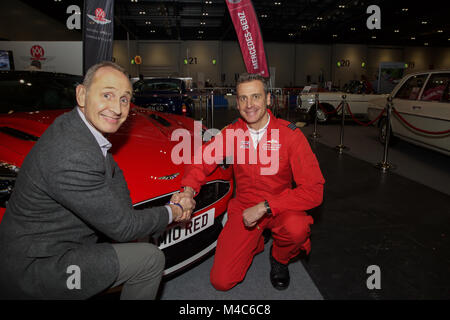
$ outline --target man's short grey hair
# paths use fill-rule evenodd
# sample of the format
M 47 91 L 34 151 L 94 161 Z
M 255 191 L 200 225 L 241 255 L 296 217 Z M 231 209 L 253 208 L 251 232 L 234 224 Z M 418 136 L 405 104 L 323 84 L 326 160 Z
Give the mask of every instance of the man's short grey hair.
M 109 61 L 103 61 L 101 62 L 96 64 L 90 67 L 87 71 L 84 77 L 83 84 L 85 87 L 88 92 L 88 90 L 91 85 L 96 72 L 101 68 L 106 67 L 110 67 L 122 73 L 129 79 L 129 77 L 128 73 L 124 68 L 117 64 L 113 62 Z
M 243 73 L 241 73 L 236 83 L 236 89 L 240 84 L 256 80 L 260 81 L 263 83 L 264 91 L 266 95 L 269 91 L 267 79 L 263 77 L 263 76 L 259 74 Z

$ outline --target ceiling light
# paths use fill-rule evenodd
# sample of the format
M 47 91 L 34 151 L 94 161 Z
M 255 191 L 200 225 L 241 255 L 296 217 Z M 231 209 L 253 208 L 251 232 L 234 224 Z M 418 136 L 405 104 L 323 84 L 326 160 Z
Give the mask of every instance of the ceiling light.
M 399 33 L 399 29 L 395 29 L 394 31 L 395 33 Z
M 139 1 L 135 0 L 131 0 L 132 3 L 137 3 Z
M 139 11 L 140 16 L 141 15 L 145 15 L 147 13 L 144 11 Z
M 429 22 L 426 21 L 422 21 L 421 24 L 425 25 Z
M 268 17 L 267 14 L 263 14 L 262 13 L 261 18 L 267 18 Z
M 408 8 L 402 8 L 403 13 L 404 12 L 407 12 L 408 10 Z
M 336 34 L 331 35 L 334 37 L 332 38 L 337 38 L 339 36 Z
M 281 5 L 281 2 L 274 2 L 274 5 L 279 6 Z
M 438 33 L 443 33 L 443 30 L 437 30 Z
M 146 25 L 150 25 L 152 23 L 150 21 L 146 21 L 145 23 Z
M 413 40 L 417 39 L 413 36 L 409 39 Z
M 353 27 L 349 30 L 354 31 L 357 29 Z
M 317 17 L 317 20 L 323 20 L 323 18 L 321 17 Z
M 370 38 L 375 39 L 376 39 L 376 36 L 373 36 Z
M 339 5 L 338 7 L 342 9 L 346 8 L 345 7 L 345 5 Z
M 301 28 L 302 29 L 307 29 L 307 26 L 306 25 L 302 25 Z
M 201 15 L 205 16 L 208 16 L 208 13 L 206 12 Z
M 207 23 L 204 22 L 200 22 L 200 25 L 205 25 Z
M 203 34 L 205 32 L 201 30 L 198 31 L 199 34 Z
M 287 34 L 291 37 L 293 37 L 295 35 L 292 33 Z

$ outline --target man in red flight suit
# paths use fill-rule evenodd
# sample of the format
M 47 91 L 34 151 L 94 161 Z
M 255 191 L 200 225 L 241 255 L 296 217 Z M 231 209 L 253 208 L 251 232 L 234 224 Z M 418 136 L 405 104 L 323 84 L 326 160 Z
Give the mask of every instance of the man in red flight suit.
M 304 212 L 319 205 L 322 201 L 324 180 L 316 158 L 302 132 L 294 125 L 284 120 L 275 118 L 268 108 L 270 97 L 265 79 L 258 74 L 242 74 L 237 82 L 237 105 L 241 118 L 229 125 L 210 142 L 222 138 L 224 154 L 227 158 L 233 157 L 233 167 L 236 184 L 236 196 L 228 204 L 228 219 L 218 239 L 214 262 L 210 276 L 211 283 L 218 290 L 228 290 L 243 280 L 254 256 L 264 250 L 263 229 L 272 230 L 273 243 L 271 255 L 271 268 L 270 279 L 275 288 L 280 290 L 288 288 L 289 280 L 288 262 L 304 249 L 308 254 L 311 248 L 309 238 L 311 225 L 314 220 Z M 186 165 L 185 174 L 181 183 L 185 190 L 178 195 L 192 197 L 199 191 L 207 176 L 217 167 L 217 163 L 208 164 L 204 161 L 200 164 Z M 260 155 L 266 154 L 266 161 L 261 157 L 252 162 L 251 152 Z M 245 135 L 234 134 L 240 130 L 245 131 Z M 292 181 L 295 181 L 296 187 L 292 189 Z M 226 144 L 233 142 L 232 146 Z M 231 149 L 235 154 L 230 154 Z M 271 160 L 268 164 L 267 157 Z

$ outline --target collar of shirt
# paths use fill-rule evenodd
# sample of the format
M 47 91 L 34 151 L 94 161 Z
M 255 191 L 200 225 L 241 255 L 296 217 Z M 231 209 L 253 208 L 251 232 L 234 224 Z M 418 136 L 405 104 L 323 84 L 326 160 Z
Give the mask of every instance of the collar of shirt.
M 78 112 L 81 118 L 93 135 L 97 142 L 100 147 L 103 154 L 106 158 L 107 151 L 111 148 L 112 144 L 94 127 L 89 123 L 85 117 L 84 113 L 81 111 L 79 107 L 77 107 Z
M 270 122 L 270 115 L 268 112 L 268 120 L 264 127 L 258 130 L 251 129 L 247 124 L 247 127 L 251 135 L 255 149 L 257 145 L 267 129 L 268 126 Z

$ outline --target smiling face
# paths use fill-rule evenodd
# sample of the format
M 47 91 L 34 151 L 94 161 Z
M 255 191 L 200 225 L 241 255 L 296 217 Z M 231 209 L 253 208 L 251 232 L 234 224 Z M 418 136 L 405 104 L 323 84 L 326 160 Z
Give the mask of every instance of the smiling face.
M 132 94 L 132 89 L 128 78 L 121 72 L 111 67 L 106 66 L 101 68 L 96 71 L 91 83 L 87 89 L 83 84 L 76 87 L 76 96 L 79 107 L 84 114 L 87 121 L 91 124 L 100 132 L 104 135 L 116 132 L 128 116 Z
M 268 119 L 267 107 L 270 102 L 270 93 L 265 94 L 263 82 L 259 81 L 259 79 L 241 83 L 237 87 L 237 107 L 242 117 L 247 123 L 250 128 L 257 130 L 263 127 L 267 123 Z

